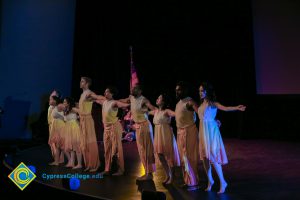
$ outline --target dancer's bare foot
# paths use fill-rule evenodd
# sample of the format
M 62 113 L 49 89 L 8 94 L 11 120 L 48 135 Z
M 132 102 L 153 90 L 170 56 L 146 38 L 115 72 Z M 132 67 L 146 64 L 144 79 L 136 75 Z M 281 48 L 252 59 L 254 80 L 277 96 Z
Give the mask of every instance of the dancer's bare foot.
M 208 185 L 206 189 L 204 190 L 207 191 L 211 191 L 211 189 L 214 183 L 214 181 L 208 181 Z
M 60 164 L 64 163 L 64 159 L 60 159 L 59 161 L 59 165 Z
M 90 168 L 88 167 L 84 170 L 85 172 L 90 170 Z
M 110 172 L 108 171 L 102 171 L 100 174 L 100 175 L 105 176 L 109 176 L 110 174 Z
M 54 162 L 49 163 L 49 165 L 54 166 L 58 166 L 59 164 L 59 163 L 54 161 Z
M 196 185 L 192 186 L 188 186 L 186 187 L 187 191 L 191 191 L 198 190 L 200 188 L 199 185 Z
M 121 176 L 125 173 L 123 171 L 119 170 L 115 173 L 111 175 L 114 176 Z
M 81 169 L 82 167 L 82 165 L 76 165 L 76 166 L 71 169 Z
M 225 192 L 227 185 L 227 184 L 228 183 L 224 182 L 220 184 L 220 189 L 218 193 L 219 194 L 221 194 Z
M 97 168 L 93 168 L 95 169 L 90 169 L 89 172 L 95 172 L 99 169 Z
M 69 163 L 64 167 L 73 168 L 74 166 L 74 165 L 70 163 Z
M 197 190 L 201 187 L 198 185 L 192 185 L 184 184 L 179 186 L 183 189 L 185 189 L 189 191 Z

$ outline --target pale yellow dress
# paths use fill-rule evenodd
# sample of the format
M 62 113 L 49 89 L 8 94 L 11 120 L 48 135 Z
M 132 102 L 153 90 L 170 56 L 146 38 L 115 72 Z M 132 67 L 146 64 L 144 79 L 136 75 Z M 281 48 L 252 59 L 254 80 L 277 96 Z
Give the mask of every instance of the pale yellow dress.
M 63 132 L 62 132 L 65 125 L 63 112 L 59 112 L 57 109 L 57 107 L 54 107 L 52 112 L 51 114 L 53 119 L 52 121 L 49 138 L 48 143 L 50 146 L 54 157 L 55 153 L 55 148 L 64 149 L 64 137 Z
M 155 126 L 154 131 L 154 152 L 157 154 L 163 154 L 167 162 L 170 167 L 178 166 L 180 165 L 180 161 L 178 149 L 175 137 L 173 133 L 172 127 L 170 125 L 171 121 L 171 117 L 167 116 L 165 110 L 163 111 L 158 110 L 154 112 L 153 122 Z
M 68 152 L 70 151 L 74 151 L 80 153 L 81 153 L 81 151 L 82 143 L 81 145 L 82 138 L 79 123 L 78 119 L 77 118 L 77 114 L 71 112 L 65 116 L 65 125 L 63 131 L 63 132 L 65 139 L 65 146 L 64 150 Z

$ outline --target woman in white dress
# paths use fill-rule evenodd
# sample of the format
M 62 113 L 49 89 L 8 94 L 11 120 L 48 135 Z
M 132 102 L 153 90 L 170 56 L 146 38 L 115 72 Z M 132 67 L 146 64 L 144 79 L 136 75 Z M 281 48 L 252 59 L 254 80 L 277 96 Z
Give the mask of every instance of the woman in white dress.
M 210 191 L 214 181 L 212 176 L 211 165 L 213 165 L 218 176 L 220 181 L 220 188 L 218 193 L 224 193 L 227 186 L 227 183 L 224 178 L 221 165 L 227 164 L 228 161 L 225 149 L 219 129 L 218 123 L 215 119 L 218 109 L 225 111 L 243 111 L 247 108 L 242 105 L 234 106 L 230 107 L 224 106 L 218 102 L 216 100 L 215 94 L 212 86 L 208 83 L 202 83 L 199 88 L 199 92 L 201 103 L 198 112 L 199 117 L 200 121 L 199 130 L 199 144 L 200 158 L 203 162 L 204 168 L 207 175 L 208 181 L 208 185 L 205 191 Z

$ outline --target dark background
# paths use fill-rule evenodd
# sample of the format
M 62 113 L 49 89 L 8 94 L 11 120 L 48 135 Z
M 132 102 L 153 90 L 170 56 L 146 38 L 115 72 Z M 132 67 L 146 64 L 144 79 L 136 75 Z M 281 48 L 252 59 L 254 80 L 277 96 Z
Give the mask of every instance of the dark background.
M 119 88 L 120 92 L 119 97 L 123 98 L 128 96 L 129 92 L 130 67 L 129 46 L 133 45 L 133 56 L 139 79 L 144 86 L 144 94 L 154 105 L 156 99 L 161 92 L 166 92 L 173 97 L 173 109 L 176 103 L 175 94 L 175 86 L 178 81 L 183 80 L 190 83 L 191 95 L 199 102 L 198 88 L 201 81 L 208 81 L 214 84 L 221 103 L 227 105 L 246 104 L 251 109 L 250 103 L 255 95 L 255 77 L 251 13 L 251 5 L 249 1 L 238 2 L 234 1 L 218 2 L 201 2 L 201 5 L 189 2 L 180 3 L 169 1 L 146 3 L 142 3 L 138 1 L 127 1 L 116 6 L 114 2 L 106 2 L 99 5 L 90 2 L 78 1 L 76 9 L 76 18 L 74 52 L 73 84 L 72 95 L 79 97 L 80 92 L 79 87 L 80 76 L 90 76 L 93 80 L 93 90 L 102 94 L 106 86 L 112 84 Z M 224 134 L 231 137 L 242 136 L 243 121 L 240 119 L 246 114 L 232 113 L 223 118 L 221 112 L 219 117 L 222 122 L 222 127 Z

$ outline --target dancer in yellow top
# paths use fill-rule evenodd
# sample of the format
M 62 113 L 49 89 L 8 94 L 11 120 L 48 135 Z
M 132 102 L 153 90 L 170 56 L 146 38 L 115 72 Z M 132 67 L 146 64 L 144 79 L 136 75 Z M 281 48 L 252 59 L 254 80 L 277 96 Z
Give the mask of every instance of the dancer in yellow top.
M 155 171 L 155 163 L 153 143 L 153 131 L 152 126 L 148 119 L 148 114 L 147 116 L 148 109 L 153 110 L 158 109 L 150 103 L 148 99 L 142 96 L 142 90 L 141 85 L 136 85 L 131 92 L 132 94 L 128 98 L 119 100 L 123 102 L 130 103 L 131 109 L 131 113 L 135 124 L 136 132 L 136 138 L 137 146 L 140 158 L 145 169 L 145 174 L 137 179 L 140 180 L 151 180 L 153 177 L 152 173 Z
M 196 103 L 188 95 L 188 89 L 187 84 L 183 82 L 178 82 L 176 88 L 176 96 L 179 101 L 176 105 L 175 114 L 177 130 L 177 141 L 184 178 L 185 185 L 182 186 L 187 187 L 187 190 L 195 190 L 199 188 L 198 184 L 199 182 L 198 172 L 199 154 L 198 147 L 199 143 L 198 136 L 198 131 L 195 122 L 194 115 L 198 108 Z
M 80 126 L 81 132 L 83 139 L 83 156 L 86 169 L 84 170 L 87 171 L 93 172 L 97 171 L 100 165 L 99 155 L 98 148 L 97 140 L 95 130 L 94 121 L 91 114 L 93 102 L 87 99 L 89 98 L 87 98 L 92 92 L 89 88 L 92 82 L 92 80 L 88 77 L 82 77 L 80 83 L 80 87 L 83 91 L 80 98 L 79 103 L 79 108 L 78 112 L 80 117 Z
M 124 160 L 122 144 L 122 126 L 119 121 L 117 116 L 118 108 L 124 108 L 129 107 L 130 104 L 121 102 L 113 99 L 113 97 L 117 92 L 116 88 L 112 87 L 107 87 L 104 93 L 104 96 L 101 95 L 91 94 L 91 98 L 95 99 L 97 103 L 102 104 L 102 116 L 104 127 L 104 144 L 105 170 L 101 173 L 104 175 L 108 175 L 110 174 L 113 158 L 115 155 L 116 157 L 119 168 L 117 172 L 112 175 L 116 175 L 115 176 L 119 175 L 123 175 L 124 171 Z

